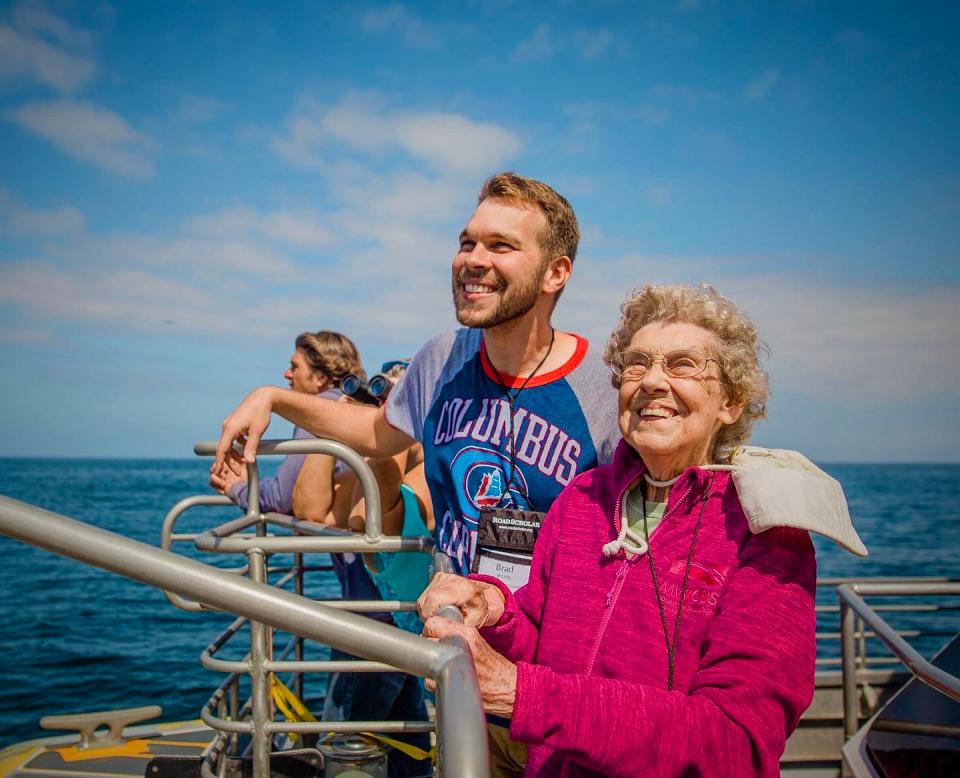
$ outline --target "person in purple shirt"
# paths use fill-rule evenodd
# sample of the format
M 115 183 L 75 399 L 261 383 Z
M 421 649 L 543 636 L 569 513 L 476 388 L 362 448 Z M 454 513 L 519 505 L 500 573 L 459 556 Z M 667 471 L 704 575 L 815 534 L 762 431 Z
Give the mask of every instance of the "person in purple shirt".
M 341 397 L 340 382 L 349 373 L 364 375 L 358 350 L 348 337 L 338 332 L 322 330 L 315 333 L 306 332 L 297 336 L 289 367 L 284 373 L 284 377 L 293 391 L 335 400 Z M 260 510 L 292 515 L 295 485 L 307 455 L 288 455 L 279 467 L 276 477 L 262 479 L 260 485 Z M 225 466 L 217 467 L 215 462 L 210 471 L 210 485 L 217 491 L 227 496 L 243 509 L 247 510 L 247 475 L 245 463 L 235 470 Z M 315 437 L 299 427 L 294 427 L 293 438 L 310 438 Z

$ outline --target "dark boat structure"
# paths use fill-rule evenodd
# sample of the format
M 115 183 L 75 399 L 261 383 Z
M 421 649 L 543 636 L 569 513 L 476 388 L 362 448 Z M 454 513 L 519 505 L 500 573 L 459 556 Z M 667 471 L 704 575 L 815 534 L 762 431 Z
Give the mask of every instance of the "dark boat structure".
M 174 606 L 191 611 L 220 610 L 238 616 L 200 655 L 203 666 L 224 675 L 194 722 L 140 724 L 161 714 L 158 706 L 43 718 L 43 728 L 77 732 L 14 745 L 0 752 L 0 778 L 147 776 L 151 778 L 234 778 L 280 776 L 384 776 L 391 750 L 406 747 L 394 736 L 412 732 L 433 732 L 434 774 L 460 778 L 487 777 L 486 732 L 478 688 L 468 650 L 460 640 L 430 641 L 361 615 L 373 612 L 415 611 L 415 603 L 405 601 L 315 600 L 305 596 L 311 577 L 329 573 L 329 565 L 307 563 L 319 554 L 372 552 L 433 554 L 431 539 L 382 535 L 378 491 L 369 467 L 356 452 L 331 440 L 262 441 L 260 456 L 323 452 L 337 457 L 356 471 L 366 496 L 366 531 L 359 535 L 259 510 L 257 465 L 249 466 L 249 507 L 244 515 L 198 533 L 177 532 L 177 522 L 185 513 L 233 503 L 223 496 L 199 495 L 183 499 L 166 514 L 159 549 L 0 495 L 0 533 L 163 589 Z M 893 579 L 825 579 L 819 580 L 817 686 L 814 701 L 788 743 L 780 774 L 798 778 L 960 776 L 960 641 L 955 624 L 960 582 L 929 577 Z M 393 669 L 437 681 L 436 705 L 427 721 L 317 721 L 311 710 L 321 710 L 325 678 L 334 672 L 383 672 Z M 173 552 L 179 543 L 234 561 L 230 567 L 209 565 Z M 917 649 L 952 636 L 952 640 L 928 660 Z M 328 646 L 361 658 L 331 661 L 320 649 Z M 194 451 L 203 457 L 213 455 L 212 443 L 199 443 Z

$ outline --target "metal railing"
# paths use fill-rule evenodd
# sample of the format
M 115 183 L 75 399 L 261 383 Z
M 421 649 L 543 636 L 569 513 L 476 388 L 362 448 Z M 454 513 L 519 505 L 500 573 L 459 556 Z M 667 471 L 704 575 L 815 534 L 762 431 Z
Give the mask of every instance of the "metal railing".
M 860 683 L 868 665 L 866 650 L 866 636 L 875 637 L 881 641 L 914 677 L 951 698 L 960 701 L 960 679 L 933 665 L 908 643 L 904 631 L 897 631 L 880 614 L 881 609 L 904 610 L 902 605 L 868 605 L 863 597 L 870 596 L 901 597 L 928 596 L 960 596 L 960 582 L 950 581 L 928 582 L 849 582 L 839 585 L 837 589 L 841 626 L 841 659 L 843 683 L 844 719 L 844 739 L 848 740 L 856 734 L 860 726 Z
M 882 584 L 957 583 L 956 579 L 940 576 L 886 576 L 862 577 L 818 577 L 817 582 L 817 652 L 816 665 L 818 672 L 839 669 L 842 665 L 840 607 L 836 599 L 836 588 L 845 584 Z M 946 638 L 956 633 L 956 629 L 943 628 L 934 623 L 938 616 L 960 612 L 960 603 L 924 602 L 877 603 L 872 606 L 874 611 L 885 614 L 888 621 L 910 625 L 897 627 L 897 634 L 910 640 L 930 643 L 932 638 Z M 896 655 L 868 650 L 868 643 L 876 643 L 878 637 L 871 629 L 858 628 L 855 632 L 860 667 L 873 667 L 885 671 L 900 667 L 900 662 Z M 858 621 L 858 627 L 864 626 Z
M 274 513 L 258 513 L 259 468 L 247 465 L 248 496 L 253 494 L 245 515 L 200 533 L 175 533 L 176 522 L 186 511 L 199 506 L 233 504 L 225 498 L 190 497 L 178 502 L 163 522 L 161 545 L 169 550 L 177 542 L 190 542 L 201 552 L 224 554 L 245 554 L 251 563 L 231 571 L 249 574 L 252 579 L 268 584 L 268 572 L 286 573 L 273 586 L 282 587 L 294 581 L 297 593 L 304 593 L 304 572 L 333 568 L 303 565 L 304 553 L 383 552 L 431 553 L 434 546 L 432 537 L 395 537 L 382 535 L 379 511 L 379 489 L 366 461 L 354 451 L 334 441 L 322 439 L 300 439 L 288 441 L 262 440 L 257 455 L 324 454 L 335 456 L 353 468 L 364 491 L 366 510 L 366 531 L 360 534 Z M 272 630 L 240 620 L 230 625 L 200 656 L 204 667 L 230 674 L 203 707 L 202 720 L 221 733 L 211 748 L 212 760 L 222 756 L 229 738 L 235 748 L 237 734 L 247 730 L 234 722 L 248 717 L 255 724 L 264 717 L 256 715 L 267 699 L 267 716 L 253 732 L 254 740 L 282 727 L 284 732 L 301 734 L 430 732 L 436 727 L 430 721 L 338 721 L 273 723 L 269 695 L 269 674 L 289 673 L 297 697 L 304 698 L 304 673 L 361 672 L 389 672 L 399 669 L 383 663 L 359 660 L 304 661 L 304 638 L 296 636 L 281 650 L 278 659 L 271 659 L 273 644 Z M 360 613 L 416 611 L 416 602 L 378 599 L 374 600 L 319 600 L 328 606 Z M 249 626 L 250 647 L 246 659 L 239 661 L 224 660 L 215 655 L 244 627 Z M 288 568 L 267 568 L 269 554 L 294 553 L 294 564 Z M 189 610 L 207 609 L 211 605 L 187 601 L 170 591 L 166 596 L 179 607 Z M 241 702 L 238 688 L 242 676 L 251 676 L 251 698 Z M 199 456 L 214 455 L 215 443 L 202 441 L 193 448 Z M 277 528 L 292 533 L 282 537 L 268 534 Z M 265 553 L 263 561 L 255 561 L 252 551 Z M 250 672 L 253 664 L 263 670 L 262 674 Z
M 277 629 L 354 654 L 377 664 L 437 681 L 438 768 L 443 774 L 478 778 L 488 774 L 485 726 L 478 688 L 469 651 L 460 639 L 429 641 L 380 622 L 307 599 L 301 595 L 266 585 L 268 550 L 286 550 L 286 543 L 301 549 L 301 542 L 349 540 L 336 550 L 352 545 L 357 551 L 398 550 L 405 545 L 380 534 L 378 493 L 368 467 L 356 453 L 346 449 L 335 454 L 353 466 L 352 458 L 359 459 L 358 478 L 374 499 L 367 501 L 367 533 L 349 538 L 267 538 L 264 529 L 275 518 L 247 510 L 259 535 L 253 538 L 234 538 L 208 533 L 212 545 L 222 551 L 224 540 L 243 540 L 242 549 L 248 560 L 251 581 L 234 571 L 220 569 L 0 495 L 0 533 L 170 592 L 191 609 L 210 607 L 237 614 L 250 621 L 252 652 L 240 665 L 252 677 L 249 721 L 229 721 L 213 714 L 208 703 L 205 717 L 230 726 L 227 733 L 251 735 L 254 774 L 259 778 L 269 775 L 270 744 L 275 733 L 307 730 L 302 723 L 270 721 L 269 674 L 285 668 L 283 661 L 269 661 L 268 629 Z M 277 454 L 300 453 L 298 445 L 326 443 L 325 452 L 334 448 L 326 441 L 293 441 L 294 445 L 269 443 Z M 229 677 L 219 688 L 215 708 L 232 695 Z M 256 489 L 251 489 L 251 503 L 258 512 Z M 186 539 L 173 534 L 171 522 L 170 541 Z M 256 483 L 256 468 L 249 468 Z M 212 776 L 208 763 L 203 772 Z

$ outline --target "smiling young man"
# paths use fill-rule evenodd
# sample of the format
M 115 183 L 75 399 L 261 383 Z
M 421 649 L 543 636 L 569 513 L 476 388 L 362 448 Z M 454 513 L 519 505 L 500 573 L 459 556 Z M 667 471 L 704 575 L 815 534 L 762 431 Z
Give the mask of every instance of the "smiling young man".
M 610 459 L 619 436 L 615 395 L 608 372 L 582 337 L 553 329 L 550 319 L 557 300 L 570 277 L 579 239 L 576 217 L 568 202 L 545 183 L 506 172 L 488 179 L 480 193 L 477 207 L 462 232 L 452 269 L 452 291 L 458 321 L 466 328 L 432 338 L 417 354 L 400 384 L 381 408 L 333 403 L 275 387 L 262 387 L 252 392 L 224 423 L 218 451 L 218 463 L 225 459 L 234 441 L 245 439 L 244 456 L 250 462 L 274 411 L 315 435 L 342 441 L 367 456 L 388 456 L 405 449 L 415 440 L 423 443 L 429 487 L 436 517 L 435 539 L 456 572 L 467 573 L 474 550 L 480 511 L 484 506 L 544 511 L 576 474 Z

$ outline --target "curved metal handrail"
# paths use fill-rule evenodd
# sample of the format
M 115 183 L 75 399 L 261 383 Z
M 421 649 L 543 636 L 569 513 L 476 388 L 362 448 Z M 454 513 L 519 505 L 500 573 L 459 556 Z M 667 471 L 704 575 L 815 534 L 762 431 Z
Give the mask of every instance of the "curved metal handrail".
M 862 598 L 869 596 L 960 595 L 960 583 L 952 582 L 912 583 L 902 582 L 844 583 L 837 588 L 841 615 L 841 640 L 844 701 L 844 733 L 847 740 L 855 734 L 859 725 L 857 685 L 856 616 L 872 628 L 875 634 L 917 679 L 955 700 L 960 702 L 960 679 L 936 666 L 921 655 Z
M 400 670 L 437 681 L 437 724 L 439 760 L 446 774 L 475 778 L 488 775 L 485 725 L 480 694 L 469 650 L 461 639 L 446 639 L 434 642 L 355 614 L 330 608 L 301 596 L 268 586 L 11 498 L 0 496 L 0 533 L 150 585 L 169 590 L 250 619 L 253 626 L 264 625 L 315 640 L 362 657 L 392 665 Z M 269 750 L 254 747 L 254 769 L 257 777 L 269 775 Z M 444 737 L 444 733 L 456 733 L 456 737 Z
M 174 542 L 192 541 L 198 550 L 215 553 L 246 554 L 252 549 L 259 549 L 267 553 L 328 553 L 413 552 L 432 553 L 434 547 L 433 538 L 418 536 L 386 536 L 382 534 L 378 487 L 372 471 L 364 458 L 344 444 L 328 439 L 314 438 L 310 439 L 262 440 L 256 453 L 264 456 L 319 453 L 336 456 L 354 469 L 364 491 L 366 531 L 362 534 L 316 524 L 281 514 L 259 512 L 259 470 L 255 464 L 248 466 L 248 509 L 245 515 L 200 533 L 174 534 L 174 527 L 182 514 L 197 506 L 231 506 L 234 502 L 224 495 L 194 495 L 181 500 L 166 514 L 161 531 L 161 548 L 171 550 Z M 289 537 L 266 537 L 261 534 L 245 537 L 236 535 L 247 527 L 273 525 L 285 528 L 297 534 Z M 163 591 L 171 603 L 186 611 L 211 610 L 209 605 L 185 599 L 173 592 Z M 201 456 L 210 456 L 216 453 L 216 444 L 209 441 L 195 443 L 194 452 Z M 356 611 L 376 611 L 385 608 L 381 600 L 378 605 L 365 602 L 344 606 Z M 386 603 L 392 610 L 411 610 L 410 604 L 398 602 Z M 249 573 L 249 564 L 232 570 L 236 575 Z
M 274 439 L 261 440 L 257 449 L 257 455 L 319 454 L 332 455 L 346 464 L 356 473 L 364 495 L 365 505 L 365 529 L 363 536 L 373 542 L 382 536 L 379 488 L 370 466 L 360 454 L 342 443 L 333 440 L 321 438 L 305 439 L 282 440 Z M 259 475 L 255 462 L 247 465 L 249 486 L 247 516 L 260 515 L 259 504 Z M 194 452 L 200 456 L 212 456 L 216 454 L 217 442 L 202 441 L 194 444 Z M 236 446 L 237 453 L 242 453 L 240 448 Z
M 195 541 L 196 533 L 184 534 L 174 534 L 173 530 L 181 515 L 192 508 L 208 506 L 230 506 L 234 504 L 230 498 L 223 495 L 193 495 L 178 501 L 167 513 L 163 521 L 161 529 L 161 549 L 172 552 L 174 542 L 186 542 Z M 208 606 L 198 602 L 186 599 L 175 593 L 163 589 L 163 593 L 172 604 L 185 611 L 196 612 L 211 610 Z M 232 570 L 234 574 L 245 575 L 250 570 L 247 564 Z

